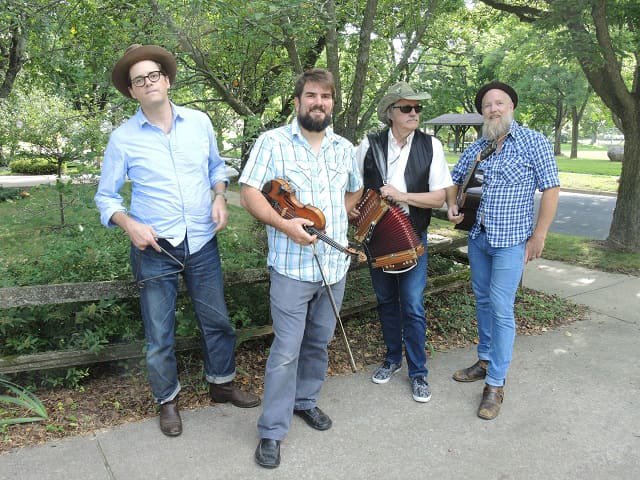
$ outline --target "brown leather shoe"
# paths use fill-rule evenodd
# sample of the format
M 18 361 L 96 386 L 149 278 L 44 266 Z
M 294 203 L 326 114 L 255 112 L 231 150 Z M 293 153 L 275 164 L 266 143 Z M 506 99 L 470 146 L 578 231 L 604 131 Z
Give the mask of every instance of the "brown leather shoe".
M 242 408 L 251 408 L 260 405 L 261 401 L 259 397 L 251 393 L 247 393 L 232 385 L 232 382 L 221 384 L 216 384 L 210 383 L 210 396 L 213 401 L 217 403 L 225 403 L 230 402 L 235 406 Z
M 161 432 L 168 436 L 179 436 L 182 432 L 182 423 L 176 399 L 160 405 L 160 420 L 159 418 Z
M 487 376 L 486 375 L 488 365 L 488 361 L 483 360 L 479 360 L 474 364 L 467 368 L 456 371 L 453 375 L 453 379 L 460 382 L 471 382 L 483 379 Z
M 503 387 L 498 387 L 485 384 L 483 392 L 483 397 L 478 410 L 478 416 L 483 419 L 488 420 L 494 419 L 498 416 L 503 400 L 504 394 Z

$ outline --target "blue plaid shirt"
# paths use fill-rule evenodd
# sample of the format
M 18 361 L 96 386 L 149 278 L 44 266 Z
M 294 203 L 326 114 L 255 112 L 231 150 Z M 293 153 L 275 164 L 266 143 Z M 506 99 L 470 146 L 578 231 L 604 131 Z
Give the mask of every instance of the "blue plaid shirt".
M 350 142 L 334 133 L 331 128 L 327 128 L 319 153 L 315 153 L 301 132 L 298 122 L 295 118 L 291 124 L 265 132 L 257 140 L 251 151 L 249 159 L 238 182 L 261 190 L 265 182 L 278 177 L 286 179 L 295 191 L 296 198 L 303 204 L 309 204 L 321 210 L 326 218 L 326 234 L 341 245 L 347 246 L 348 219 L 344 201 L 345 192 L 355 192 L 363 186 L 355 158 L 355 149 Z M 277 229 L 267 225 L 268 247 L 267 264 L 281 274 L 300 281 L 317 282 L 322 280 L 322 276 L 313 257 L 312 247 L 299 245 Z M 329 285 L 341 280 L 346 273 L 349 265 L 348 256 L 319 240 L 315 246 Z
M 528 239 L 533 231 L 534 205 L 534 196 L 536 188 L 543 191 L 560 185 L 557 167 L 551 144 L 542 134 L 521 126 L 513 120 L 510 131 L 499 153 L 494 153 L 480 163 L 479 168 L 484 171 L 482 195 L 475 223 L 469 233 L 471 239 L 477 237 L 480 232 L 480 219 L 485 227 L 489 244 L 494 247 L 508 247 L 516 245 Z M 460 158 L 452 173 L 453 182 L 461 186 L 467 172 L 475 160 L 479 152 L 488 145 L 488 140 L 481 138 L 466 149 Z

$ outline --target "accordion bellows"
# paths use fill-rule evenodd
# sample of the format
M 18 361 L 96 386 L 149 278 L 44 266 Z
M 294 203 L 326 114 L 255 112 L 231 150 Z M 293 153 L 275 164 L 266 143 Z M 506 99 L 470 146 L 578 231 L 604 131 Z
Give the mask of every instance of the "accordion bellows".
M 356 207 L 360 213 L 358 217 L 350 221 L 356 228 L 354 238 L 363 245 L 371 263 L 374 268 L 381 268 L 388 272 L 399 272 L 408 270 L 417 264 L 417 258 L 424 253 L 424 247 L 415 231 L 409 217 L 401 207 L 394 203 L 384 199 L 376 192 L 372 190 L 367 190 Z

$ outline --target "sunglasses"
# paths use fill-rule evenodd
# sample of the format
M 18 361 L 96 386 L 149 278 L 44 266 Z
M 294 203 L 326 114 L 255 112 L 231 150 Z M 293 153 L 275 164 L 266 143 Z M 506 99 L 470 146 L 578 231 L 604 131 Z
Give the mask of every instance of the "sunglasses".
M 407 114 L 411 112 L 413 109 L 416 113 L 420 113 L 422 110 L 422 106 L 418 105 L 412 106 L 414 105 L 404 105 L 402 106 L 394 106 L 391 108 L 395 109 L 399 109 L 402 113 Z

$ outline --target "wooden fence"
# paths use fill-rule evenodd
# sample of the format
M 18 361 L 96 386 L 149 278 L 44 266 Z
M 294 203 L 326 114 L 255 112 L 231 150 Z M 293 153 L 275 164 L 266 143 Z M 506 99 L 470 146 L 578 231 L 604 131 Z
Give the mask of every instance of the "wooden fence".
M 138 288 L 133 281 L 104 281 L 100 282 L 72 283 L 18 287 L 0 288 L 0 310 L 10 308 L 96 301 L 104 299 L 116 299 L 133 298 L 139 296 Z M 64 350 L 25 355 L 0 357 L 0 374 L 14 373 L 59 368 L 66 368 L 83 365 L 142 357 L 145 341 L 128 342 L 108 345 L 95 352 L 87 350 Z M 224 273 L 225 287 L 230 287 L 268 282 L 269 278 L 267 269 L 250 269 Z M 457 273 L 430 278 L 426 294 L 432 294 L 452 286 L 468 282 L 468 272 L 462 271 Z M 376 304 L 375 295 L 370 295 L 345 303 L 341 310 L 341 318 L 345 319 L 358 313 L 375 308 Z M 457 247 L 466 244 L 466 237 L 455 241 L 430 245 L 429 253 L 446 253 L 464 261 L 466 257 L 458 251 Z M 238 330 L 237 343 L 272 333 L 271 324 Z M 200 338 L 194 337 L 176 337 L 176 351 L 186 351 L 200 348 Z M 365 264 L 353 265 L 352 271 L 362 268 Z M 185 287 L 181 282 L 181 291 Z

